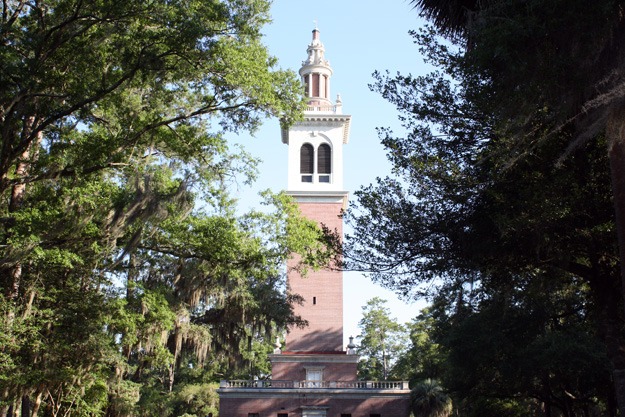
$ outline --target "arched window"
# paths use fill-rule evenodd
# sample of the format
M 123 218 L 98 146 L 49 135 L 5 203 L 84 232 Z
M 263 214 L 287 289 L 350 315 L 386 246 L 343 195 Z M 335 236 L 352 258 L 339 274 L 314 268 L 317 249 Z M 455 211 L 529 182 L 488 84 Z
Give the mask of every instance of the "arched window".
M 312 174 L 314 169 L 313 165 L 314 157 L 314 147 L 310 144 L 303 144 L 300 150 L 300 173 L 305 174 Z
M 318 170 L 317 170 L 319 174 L 331 174 L 331 147 L 327 144 L 321 144 L 318 149 L 317 158 L 317 166 Z
M 312 182 L 312 175 L 314 172 L 314 147 L 310 144 L 303 144 L 300 149 L 300 173 L 308 175 L 302 175 L 302 182 Z

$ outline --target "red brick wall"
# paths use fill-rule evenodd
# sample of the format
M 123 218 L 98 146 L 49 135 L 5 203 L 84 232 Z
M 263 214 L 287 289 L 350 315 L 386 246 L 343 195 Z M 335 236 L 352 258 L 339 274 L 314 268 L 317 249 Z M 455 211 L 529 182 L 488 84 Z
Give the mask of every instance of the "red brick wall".
M 316 398 L 303 394 L 296 397 L 286 398 L 221 398 L 219 417 L 247 417 L 249 413 L 259 413 L 259 417 L 276 417 L 278 413 L 288 413 L 289 417 L 302 417 L 302 407 L 311 406 L 323 406 L 328 407 L 326 417 L 338 417 L 342 414 L 350 414 L 354 417 L 367 417 L 372 413 L 379 414 L 383 417 L 408 417 L 410 413 L 409 394 L 402 397 L 388 398 L 381 397 L 359 398 Z
M 355 381 L 357 378 L 357 363 L 346 363 L 312 362 L 308 363 L 304 362 L 272 362 L 272 380 L 301 381 L 306 379 L 306 371 L 305 367 L 323 367 L 323 381 Z
M 302 296 L 304 300 L 303 304 L 294 306 L 295 312 L 310 323 L 303 329 L 293 328 L 288 335 L 286 341 L 285 351 L 304 352 L 343 351 L 343 277 L 341 271 L 331 270 L 309 271 L 305 278 L 289 268 L 288 280 L 291 291 Z M 299 207 L 303 215 L 320 223 L 342 235 L 342 220 L 339 216 L 342 208 L 342 203 L 300 203 Z
M 410 403 L 408 394 L 403 398 L 396 398 L 392 399 L 371 397 L 363 400 L 337 399 L 331 402 L 331 408 L 328 410 L 327 417 L 335 416 L 340 417 L 340 414 L 352 414 L 352 417 L 359 417 L 357 416 L 367 417 L 372 413 L 376 413 L 381 415 L 381 417 L 408 417 L 410 413 Z

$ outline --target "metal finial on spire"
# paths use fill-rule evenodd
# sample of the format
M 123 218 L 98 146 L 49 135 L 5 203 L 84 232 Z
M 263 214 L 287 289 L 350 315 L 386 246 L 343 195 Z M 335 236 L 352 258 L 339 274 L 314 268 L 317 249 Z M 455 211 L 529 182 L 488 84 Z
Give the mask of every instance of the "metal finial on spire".
M 314 27 L 315 25 L 314 29 L 317 30 L 318 30 L 318 23 L 317 19 L 314 19 Z

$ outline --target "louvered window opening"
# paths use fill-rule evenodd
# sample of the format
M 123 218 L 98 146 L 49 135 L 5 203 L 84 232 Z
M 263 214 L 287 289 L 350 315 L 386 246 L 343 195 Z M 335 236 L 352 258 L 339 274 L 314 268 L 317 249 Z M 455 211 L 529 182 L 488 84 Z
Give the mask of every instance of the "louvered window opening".
M 312 145 L 308 144 L 303 144 L 300 150 L 300 174 L 314 174 L 314 149 Z
M 319 174 L 331 174 L 331 149 L 329 145 L 325 144 L 321 144 L 318 149 L 318 161 L 317 166 Z
M 320 97 L 320 78 L 319 74 L 313 74 L 312 77 L 312 96 L 315 97 Z

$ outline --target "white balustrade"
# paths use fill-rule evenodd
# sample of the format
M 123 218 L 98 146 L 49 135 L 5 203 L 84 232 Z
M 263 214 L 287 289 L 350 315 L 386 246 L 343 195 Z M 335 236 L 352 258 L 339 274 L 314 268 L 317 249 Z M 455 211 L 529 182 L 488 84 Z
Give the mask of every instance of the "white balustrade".
M 262 388 L 269 389 L 273 388 L 290 389 L 296 388 L 303 389 L 311 388 L 314 389 L 340 389 L 363 390 L 409 390 L 408 381 L 328 381 L 306 380 L 301 381 L 271 380 L 224 380 L 220 382 L 220 388 Z
M 328 106 L 307 106 L 304 111 L 315 112 L 322 112 L 333 113 L 337 113 L 337 106 L 335 105 L 332 105 Z

